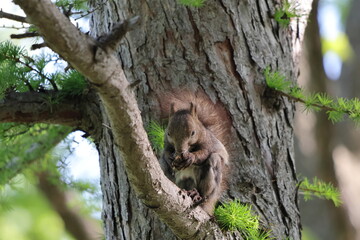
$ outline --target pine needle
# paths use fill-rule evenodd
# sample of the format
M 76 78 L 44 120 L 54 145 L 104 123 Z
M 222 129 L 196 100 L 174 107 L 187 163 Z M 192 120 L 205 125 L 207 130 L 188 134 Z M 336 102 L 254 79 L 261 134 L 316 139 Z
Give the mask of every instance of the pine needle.
M 259 217 L 252 214 L 251 210 L 251 206 L 246 205 L 242 204 L 238 200 L 234 200 L 217 207 L 214 213 L 216 219 L 221 229 L 228 231 L 240 231 L 243 236 L 247 239 L 252 240 L 261 240 L 270 239 L 270 232 L 264 232 L 259 229 Z
M 322 181 L 315 177 L 312 184 L 307 178 L 304 178 L 299 184 L 299 188 L 301 191 L 300 193 L 304 195 L 304 200 L 306 201 L 312 199 L 314 196 L 322 199 L 331 200 L 337 208 L 339 206 L 343 203 L 342 202 L 340 198 L 340 193 L 337 188 L 336 188 L 330 183 L 326 183 Z
M 164 148 L 164 142 L 165 128 L 158 123 L 154 121 L 150 121 L 147 128 L 147 132 L 149 136 L 149 139 L 154 150 L 158 153 L 160 153 Z

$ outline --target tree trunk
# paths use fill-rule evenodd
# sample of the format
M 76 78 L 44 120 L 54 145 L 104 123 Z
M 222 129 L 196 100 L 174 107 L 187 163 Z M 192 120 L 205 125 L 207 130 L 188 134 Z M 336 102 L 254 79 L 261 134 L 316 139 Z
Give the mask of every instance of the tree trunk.
M 141 17 L 141 26 L 126 35 L 119 49 L 119 54 L 125 74 L 130 83 L 137 83 L 135 91 L 144 122 L 150 119 L 158 119 L 159 114 L 157 94 L 175 89 L 185 88 L 192 90 L 203 89 L 213 101 L 221 101 L 232 116 L 232 130 L 230 151 L 232 167 L 226 198 L 238 199 L 253 206 L 253 210 L 260 215 L 263 228 L 272 230 L 272 235 L 277 239 L 301 239 L 300 228 L 300 219 L 297 202 L 296 174 L 294 161 L 293 138 L 293 127 L 294 105 L 285 98 L 266 95 L 263 71 L 267 66 L 279 71 L 286 76 L 287 80 L 296 81 L 299 74 L 298 63 L 302 38 L 306 22 L 306 17 L 292 20 L 289 27 L 280 27 L 272 17 L 279 6 L 272 1 L 239 1 L 235 0 L 207 1 L 202 8 L 189 8 L 182 6 L 175 0 L 155 1 L 116 0 L 106 2 L 99 11 L 95 12 L 91 20 L 92 35 L 99 36 L 108 31 L 117 22 L 136 15 Z M 94 137 L 100 153 L 101 183 L 103 194 L 103 217 L 105 224 L 106 239 L 174 239 L 172 232 L 155 215 L 151 209 L 139 201 L 130 184 L 118 149 L 114 142 L 107 118 L 103 111 L 102 131 Z M 310 9 L 311 1 L 302 1 L 295 4 L 300 13 L 306 15 Z M 98 6 L 100 1 L 91 0 L 91 6 Z M 216 239 L 215 235 L 206 238 Z

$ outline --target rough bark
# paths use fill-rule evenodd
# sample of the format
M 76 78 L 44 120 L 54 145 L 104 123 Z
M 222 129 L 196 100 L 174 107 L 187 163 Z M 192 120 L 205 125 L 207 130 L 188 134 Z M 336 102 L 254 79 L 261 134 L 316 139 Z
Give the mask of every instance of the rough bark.
M 136 88 L 137 98 L 144 121 L 157 117 L 158 107 L 157 93 L 180 88 L 196 89 L 201 88 L 215 101 L 222 101 L 233 118 L 233 130 L 231 151 L 233 168 L 226 197 L 241 199 L 242 202 L 252 204 L 262 220 L 263 226 L 272 230 L 277 240 L 288 236 L 292 239 L 300 239 L 300 222 L 297 204 L 296 174 L 294 167 L 292 131 L 293 105 L 285 99 L 267 99 L 264 95 L 265 88 L 262 70 L 269 65 L 285 74 L 289 80 L 295 81 L 298 75 L 297 63 L 301 40 L 305 24 L 304 19 L 292 22 L 291 28 L 280 28 L 271 17 L 275 11 L 274 3 L 270 1 L 263 2 L 243 1 L 208 1 L 203 8 L 197 9 L 182 7 L 175 1 L 112 1 L 92 17 L 93 36 L 99 36 L 109 31 L 114 23 L 135 15 L 141 16 L 141 26 L 128 34 L 120 46 L 119 53 L 127 79 L 131 82 L 142 81 Z M 109 239 L 172 239 L 171 234 L 163 225 L 159 225 L 151 210 L 138 202 L 124 173 L 122 162 L 117 156 L 106 168 L 102 166 L 102 183 L 104 195 L 104 219 L 111 224 L 105 224 L 105 231 Z M 99 151 L 108 154 L 108 147 L 111 141 L 108 137 L 108 142 L 100 145 L 105 149 Z M 308 11 L 310 2 L 302 1 L 299 8 Z M 110 161 L 103 153 L 100 161 L 105 165 Z M 119 218 L 118 225 L 111 220 Z M 96 6 L 96 0 L 91 2 Z
M 294 19 L 289 27 L 281 28 L 272 18 L 276 7 L 273 1 L 207 1 L 203 8 L 192 9 L 181 6 L 175 1 L 109 1 L 92 19 L 93 35 L 98 37 L 109 31 L 118 21 L 137 15 L 142 17 L 141 25 L 127 36 L 120 47 L 121 66 L 115 57 L 93 39 L 77 31 L 47 0 L 16 0 L 26 13 L 29 21 L 36 25 L 50 47 L 57 52 L 88 78 L 101 98 L 102 122 L 93 123 L 96 141 L 100 152 L 101 181 L 104 198 L 104 209 L 105 233 L 107 239 L 172 239 L 172 233 L 155 218 L 154 213 L 180 238 L 203 239 L 240 239 L 237 234 L 222 233 L 201 208 L 190 209 L 191 199 L 177 195 L 180 190 L 164 176 L 147 140 L 137 103 L 139 104 L 143 119 L 156 118 L 157 106 L 156 93 L 184 87 L 194 90 L 201 87 L 214 101 L 221 101 L 230 113 L 233 121 L 232 145 L 229 149 L 232 157 L 233 170 L 226 196 L 252 205 L 261 218 L 263 227 L 272 230 L 273 237 L 280 239 L 287 237 L 300 240 L 300 220 L 297 204 L 296 177 L 293 154 L 293 133 L 292 124 L 294 107 L 286 98 L 267 97 L 262 70 L 268 65 L 286 75 L 289 80 L 295 81 L 298 75 L 298 60 L 301 42 L 307 18 Z M 302 14 L 309 12 L 311 0 L 294 3 Z

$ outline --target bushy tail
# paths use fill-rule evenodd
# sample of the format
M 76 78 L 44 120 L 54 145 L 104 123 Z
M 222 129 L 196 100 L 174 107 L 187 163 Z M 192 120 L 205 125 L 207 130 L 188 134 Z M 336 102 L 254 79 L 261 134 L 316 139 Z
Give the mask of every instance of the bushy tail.
M 189 109 L 191 102 L 196 105 L 197 109 L 197 114 L 199 119 L 207 129 L 209 129 L 226 147 L 228 144 L 228 138 L 230 134 L 231 120 L 229 115 L 223 104 L 219 101 L 215 103 L 202 91 L 191 92 L 188 90 L 179 90 L 177 91 L 169 92 L 159 95 L 159 101 L 161 109 L 161 118 L 169 118 L 171 106 L 174 103 L 175 111 L 183 109 Z

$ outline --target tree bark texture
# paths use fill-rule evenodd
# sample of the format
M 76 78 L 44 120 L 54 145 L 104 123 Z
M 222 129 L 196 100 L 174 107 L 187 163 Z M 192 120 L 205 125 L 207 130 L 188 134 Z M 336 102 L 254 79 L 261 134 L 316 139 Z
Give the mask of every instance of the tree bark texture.
M 293 3 L 304 17 L 292 20 L 289 27 L 280 27 L 273 17 L 276 9 L 281 7 L 277 1 L 239 1 L 235 0 L 207 1 L 202 8 L 190 8 L 182 6 L 175 0 L 156 1 L 114 0 L 106 3 L 100 10 L 95 12 L 91 20 L 92 36 L 97 37 L 106 33 L 118 22 L 136 15 L 141 16 L 141 23 L 139 27 L 126 35 L 119 48 L 119 54 L 126 77 L 130 83 L 140 82 L 136 87 L 137 100 L 145 123 L 159 117 L 159 101 L 167 101 L 156 97 L 160 93 L 182 88 L 193 90 L 202 89 L 214 102 L 221 101 L 231 115 L 233 126 L 230 150 L 232 170 L 225 198 L 238 199 L 253 206 L 253 210 L 261 216 L 261 222 L 264 229 L 272 230 L 272 235 L 277 239 L 301 239 L 300 228 L 300 218 L 297 203 L 296 175 L 293 150 L 293 123 L 294 105 L 285 98 L 267 94 L 264 80 L 263 71 L 267 66 L 284 74 L 288 80 L 295 81 L 299 73 L 298 64 L 302 38 L 306 22 L 306 14 L 310 11 L 311 0 Z M 127 177 L 121 156 L 114 141 L 104 112 L 101 134 L 96 139 L 100 153 L 101 181 L 103 196 L 103 218 L 105 222 L 105 234 L 107 239 L 174 239 L 172 232 L 154 215 L 151 206 L 145 206 L 136 197 Z M 206 239 L 217 239 L 216 232 Z M 90 5 L 95 6 L 101 2 L 93 0 Z M 234 234 L 228 238 L 237 239 Z

